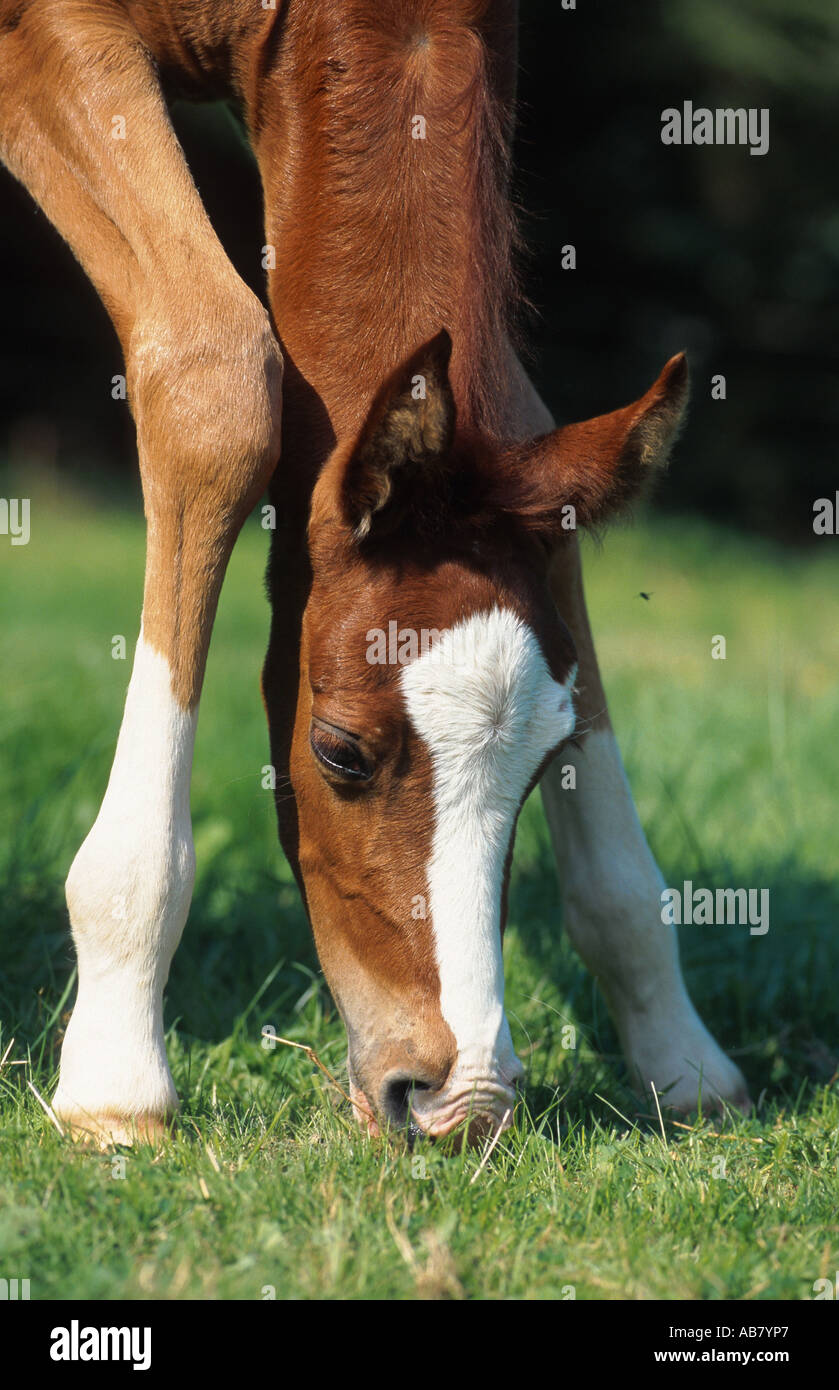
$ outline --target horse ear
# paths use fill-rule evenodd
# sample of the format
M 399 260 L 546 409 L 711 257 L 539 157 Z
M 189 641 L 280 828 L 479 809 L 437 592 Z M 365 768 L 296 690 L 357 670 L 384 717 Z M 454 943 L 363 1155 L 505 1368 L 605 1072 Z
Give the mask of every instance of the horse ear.
M 689 375 L 686 357 L 681 352 L 669 361 L 652 387 L 635 403 L 617 411 L 558 429 L 514 448 L 503 455 L 499 490 L 507 495 L 498 502 L 503 511 L 514 513 L 547 540 L 559 540 L 575 526 L 595 526 L 636 498 L 648 480 L 665 466 L 683 417 L 689 393 Z
M 346 463 L 341 484 L 341 504 L 344 517 L 359 542 L 374 529 L 390 528 L 410 503 L 410 496 L 418 490 L 432 494 L 434 478 L 441 472 L 454 435 L 455 407 L 448 372 L 453 342 L 445 328 L 416 351 L 392 373 L 377 392 L 365 422 Z M 377 521 L 378 513 L 387 514 Z

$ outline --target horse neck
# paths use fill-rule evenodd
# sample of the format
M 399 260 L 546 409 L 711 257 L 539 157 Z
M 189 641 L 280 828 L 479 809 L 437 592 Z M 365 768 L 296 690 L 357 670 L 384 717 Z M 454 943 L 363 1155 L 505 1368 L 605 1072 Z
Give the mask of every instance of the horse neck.
M 494 430 L 508 354 L 507 322 L 514 291 L 511 263 L 514 228 L 506 189 L 513 49 L 500 58 L 502 20 L 514 12 L 508 0 L 350 1 L 349 5 L 292 5 L 250 122 L 264 188 L 271 304 L 287 363 L 284 409 L 286 443 L 315 470 L 334 441 L 357 429 L 380 382 L 420 343 L 447 326 L 454 340 L 451 377 L 462 426 Z

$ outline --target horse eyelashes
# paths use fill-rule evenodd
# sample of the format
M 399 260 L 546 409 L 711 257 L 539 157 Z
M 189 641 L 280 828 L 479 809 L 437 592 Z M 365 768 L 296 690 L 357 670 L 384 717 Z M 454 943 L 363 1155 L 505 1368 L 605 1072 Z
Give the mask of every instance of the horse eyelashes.
M 372 772 L 370 765 L 353 740 L 343 737 L 336 732 L 313 724 L 310 731 L 310 745 L 319 762 L 330 771 L 343 777 L 358 781 L 368 780 Z

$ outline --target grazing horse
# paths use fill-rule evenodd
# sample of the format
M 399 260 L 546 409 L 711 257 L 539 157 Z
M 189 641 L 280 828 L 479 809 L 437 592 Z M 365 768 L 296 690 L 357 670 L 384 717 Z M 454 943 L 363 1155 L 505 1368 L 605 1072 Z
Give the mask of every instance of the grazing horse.
M 661 877 L 644 839 L 609 723 L 583 599 L 575 526 L 599 523 L 664 462 L 685 405 L 688 371 L 680 355 L 632 406 L 557 430 L 513 350 L 515 229 L 507 191 L 516 66 L 516 0 L 0 0 L 0 151 L 80 259 L 110 313 L 123 347 L 149 529 L 142 620 L 112 772 L 100 811 L 68 874 L 67 897 L 79 968 L 78 994 L 63 1046 L 55 1110 L 74 1132 L 107 1141 L 160 1134 L 178 1107 L 164 1048 L 162 992 L 187 915 L 195 871 L 188 792 L 199 699 L 219 589 L 238 529 L 267 487 L 277 515 L 268 570 L 273 622 L 263 675 L 282 843 L 300 881 L 323 969 L 348 1030 L 350 1093 L 366 1126 L 410 1126 L 437 1137 L 468 1121 L 470 1136 L 507 1124 L 520 1071 L 504 1012 L 501 944 L 513 834 L 522 801 L 540 777 L 571 939 L 605 992 L 634 1083 L 685 1109 L 702 1100 L 746 1104 L 744 1081 L 697 1018 L 682 981 L 673 929 L 661 926 Z M 234 272 L 209 223 L 166 112 L 170 95 L 236 100 L 256 155 L 264 192 L 270 316 Z M 576 768 L 576 788 L 564 789 L 554 755 L 578 722 L 582 732 L 562 757 Z

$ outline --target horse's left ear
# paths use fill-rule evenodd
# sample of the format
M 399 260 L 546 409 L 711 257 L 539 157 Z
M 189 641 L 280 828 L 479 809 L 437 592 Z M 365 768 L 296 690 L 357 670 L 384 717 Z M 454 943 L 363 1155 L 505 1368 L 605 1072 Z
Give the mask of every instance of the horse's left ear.
M 632 501 L 656 472 L 664 468 L 683 417 L 689 393 L 689 376 L 686 356 L 681 352 L 669 361 L 652 387 L 635 403 L 617 411 L 559 429 L 509 450 L 502 458 L 498 481 L 500 508 L 514 514 L 547 539 L 560 539 L 569 530 L 568 519 L 573 516 L 572 525 L 593 526 Z
M 453 341 L 444 328 L 399 366 L 377 392 L 365 422 L 344 467 L 340 488 L 342 514 L 357 541 L 363 540 L 373 529 L 388 530 L 409 506 L 411 497 L 421 492 L 433 498 L 435 477 L 444 467 L 455 429 L 455 406 L 448 373 Z

